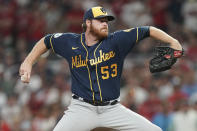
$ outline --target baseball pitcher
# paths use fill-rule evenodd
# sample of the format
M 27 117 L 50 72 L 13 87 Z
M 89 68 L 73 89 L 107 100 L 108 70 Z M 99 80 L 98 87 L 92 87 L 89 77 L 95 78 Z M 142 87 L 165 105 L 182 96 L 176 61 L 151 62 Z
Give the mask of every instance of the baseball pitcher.
M 83 25 L 84 32 L 80 34 L 72 33 L 56 33 L 47 35 L 37 42 L 35 46 L 22 63 L 19 71 L 22 82 L 27 83 L 30 81 L 32 66 L 39 57 L 49 49 L 66 59 L 69 64 L 72 80 L 72 97 L 71 104 L 65 112 L 61 119 L 54 128 L 54 131 L 89 131 L 97 127 L 105 127 L 123 131 L 162 131 L 159 127 L 153 124 L 142 116 L 128 109 L 119 103 L 120 89 L 120 81 L 124 60 L 126 56 L 134 46 L 136 44 L 140 41 L 148 37 L 154 38 L 168 44 L 167 45 L 170 50 L 159 55 L 150 62 L 150 68 L 152 73 L 166 70 L 174 64 L 177 58 L 182 55 L 182 47 L 178 41 L 159 29 L 151 26 L 144 26 L 122 30 L 111 33 L 108 32 L 108 22 L 114 20 L 115 18 L 107 13 L 103 7 L 97 6 L 99 7 L 93 7 L 85 12 L 83 19 Z M 168 68 L 163 67 L 168 65 Z

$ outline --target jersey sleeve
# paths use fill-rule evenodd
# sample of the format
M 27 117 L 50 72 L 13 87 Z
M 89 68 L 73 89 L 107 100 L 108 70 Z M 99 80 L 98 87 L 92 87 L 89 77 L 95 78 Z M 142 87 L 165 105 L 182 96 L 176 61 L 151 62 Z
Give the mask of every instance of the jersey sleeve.
M 61 56 L 63 56 L 68 55 L 64 53 L 70 52 L 67 50 L 69 50 L 68 45 L 69 41 L 73 41 L 74 39 L 74 37 L 72 33 L 56 33 L 54 34 L 49 34 L 45 36 L 44 41 L 45 44 L 47 48 L 52 50 L 55 53 Z
M 126 56 L 129 52 L 134 46 L 137 43 L 141 40 L 143 40 L 145 38 L 150 36 L 149 26 L 141 26 L 143 27 L 138 27 L 125 30 L 121 30 L 114 33 L 113 40 L 114 38 L 114 43 L 117 45 L 121 55 Z

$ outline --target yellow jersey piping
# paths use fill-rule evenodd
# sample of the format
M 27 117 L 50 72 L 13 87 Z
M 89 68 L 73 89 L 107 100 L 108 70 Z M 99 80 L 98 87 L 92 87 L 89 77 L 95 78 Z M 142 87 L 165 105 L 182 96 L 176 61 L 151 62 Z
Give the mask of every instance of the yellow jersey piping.
M 52 41 L 51 41 L 53 36 L 54 36 L 53 34 L 50 38 L 50 44 L 53 52 L 55 53 L 52 43 Z
M 100 96 L 101 102 L 102 100 L 102 95 L 99 81 L 97 69 L 97 62 L 96 65 L 96 73 L 98 86 L 99 88 Z M 94 52 L 95 60 L 96 58 L 96 52 L 97 48 L 101 45 L 102 42 L 100 42 L 100 43 L 96 48 Z
M 136 44 L 138 41 L 138 26 L 137 29 L 137 35 Z
M 92 84 L 91 77 L 88 65 L 87 61 L 88 63 L 88 51 L 84 44 L 82 40 L 82 33 L 81 35 L 81 43 L 84 48 L 85 49 L 87 53 L 86 58 L 86 65 L 88 72 L 90 84 L 91 89 L 93 96 L 92 94 L 93 98 L 93 101 L 95 101 L 94 90 L 93 92 Z

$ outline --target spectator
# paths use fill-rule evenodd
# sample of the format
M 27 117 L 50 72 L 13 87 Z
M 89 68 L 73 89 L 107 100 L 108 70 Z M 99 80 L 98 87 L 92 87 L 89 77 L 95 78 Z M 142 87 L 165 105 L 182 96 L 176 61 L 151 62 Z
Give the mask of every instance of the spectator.
M 141 1 L 133 0 L 123 6 L 122 9 L 121 17 L 123 21 L 127 26 L 131 28 L 132 27 L 140 26 L 145 25 L 151 25 L 152 20 L 150 16 L 146 10 L 145 10 L 146 8 L 143 2 Z
M 172 121 L 173 115 L 172 111 L 172 107 L 171 103 L 168 103 L 168 101 L 163 101 L 160 108 L 160 111 L 153 116 L 153 120 L 152 122 L 160 127 L 162 127 L 160 128 L 164 131 L 169 131 L 169 128 Z
M 184 83 L 182 88 L 182 92 L 186 93 L 189 98 L 192 94 L 197 92 L 197 84 L 195 80 L 195 72 L 192 70 L 191 70 L 187 72 L 188 73 L 184 75 Z
M 148 4 L 153 20 L 153 24 L 161 29 L 164 29 L 162 30 L 167 31 L 167 9 L 169 2 L 169 0 L 149 0 L 147 4 Z
M 11 131 L 10 127 L 6 121 L 1 119 L 0 117 L 0 130 L 3 131 Z
M 187 100 L 188 97 L 187 94 L 181 91 L 181 86 L 179 85 L 175 85 L 174 87 L 174 91 L 172 95 L 168 97 L 168 101 L 173 105 L 174 105 L 180 100 L 185 100 L 183 99 Z
M 6 121 L 5 126 L 7 127 L 7 123 L 6 125 L 7 122 L 10 126 L 11 124 L 11 128 L 9 129 L 14 130 L 15 127 L 14 126 L 15 122 L 21 119 L 18 118 L 20 118 L 21 108 L 19 104 L 18 106 L 17 99 L 17 95 L 13 95 L 9 97 L 7 102 L 5 106 L 3 106 L 1 110 L 0 115 L 2 118 L 2 119 Z
M 179 109 L 178 111 L 174 113 L 170 127 L 170 131 L 185 131 L 187 130 L 192 131 L 196 131 L 197 129 L 197 124 L 196 126 L 197 120 L 197 112 L 191 108 L 190 107 L 187 102 L 188 101 L 182 100 L 180 100 L 179 103 Z
M 185 28 L 190 30 L 194 32 L 197 32 L 197 26 L 196 28 L 197 22 L 197 7 L 196 9 L 197 5 L 197 1 L 193 0 L 188 0 L 184 3 L 183 8 L 183 12 L 185 23 L 184 21 Z
M 152 87 L 149 91 L 149 96 L 147 100 L 141 105 L 139 107 L 139 114 L 140 114 L 146 117 L 147 119 L 152 120 L 153 116 L 159 111 L 159 109 L 161 102 L 157 95 L 158 91 L 157 93 L 158 90 L 156 88 Z
M 81 1 L 76 0 L 72 1 L 74 2 L 73 4 L 73 8 L 67 13 L 65 17 L 65 21 L 69 22 L 68 23 L 68 31 L 70 32 L 74 32 L 78 33 L 82 31 L 81 25 L 82 21 L 81 22 L 84 12 L 82 9 L 82 6 Z
M 173 1 L 169 3 L 169 8 L 168 6 L 169 14 L 170 15 L 173 22 L 179 25 L 179 24 L 182 25 L 184 21 L 183 15 L 182 12 L 182 8 L 185 0 L 173 0 Z
M 191 61 L 196 62 L 197 62 L 197 57 L 196 59 L 197 53 L 197 40 L 196 36 L 192 35 L 190 35 L 189 40 L 189 44 L 190 44 L 187 50 L 187 56 Z

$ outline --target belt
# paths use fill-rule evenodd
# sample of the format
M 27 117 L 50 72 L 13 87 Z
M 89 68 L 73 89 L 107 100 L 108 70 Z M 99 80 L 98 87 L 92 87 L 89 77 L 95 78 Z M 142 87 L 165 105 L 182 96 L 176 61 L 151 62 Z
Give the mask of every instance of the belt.
M 114 105 L 118 103 L 120 102 L 118 100 L 106 101 L 101 102 L 103 101 L 98 101 L 88 100 L 80 97 L 76 95 L 72 95 L 72 98 L 75 99 L 80 100 L 95 106 L 101 106 Z

